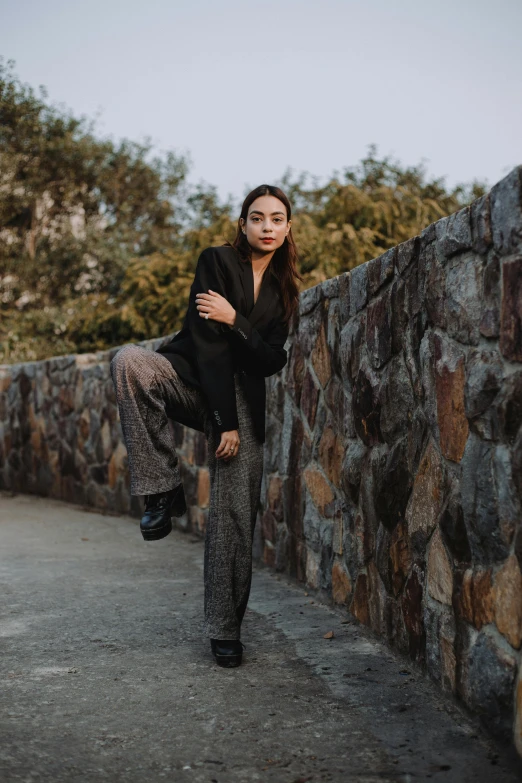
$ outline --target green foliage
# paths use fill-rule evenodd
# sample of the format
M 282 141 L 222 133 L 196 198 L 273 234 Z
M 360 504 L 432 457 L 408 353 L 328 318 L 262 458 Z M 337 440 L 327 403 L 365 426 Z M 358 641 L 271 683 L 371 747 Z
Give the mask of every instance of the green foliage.
M 82 351 L 91 351 L 172 333 L 181 327 L 198 256 L 205 247 L 234 238 L 237 222 L 231 202 L 221 202 L 214 187 L 202 184 L 188 187 L 189 160 L 170 152 L 162 156 L 153 155 L 151 144 L 123 140 L 118 143 L 96 137 L 93 123 L 48 104 L 44 89 L 37 94 L 17 79 L 11 63 L 0 62 L 0 362 L 23 361 Z M 379 159 L 375 148 L 370 146 L 367 158 L 321 185 L 307 173 L 294 177 L 288 170 L 278 184 L 286 191 L 294 207 L 292 229 L 299 249 L 305 288 L 356 266 L 416 234 L 433 221 L 462 207 L 485 191 L 479 183 L 447 191 L 442 180 L 429 181 L 422 166 L 406 168 L 388 158 Z

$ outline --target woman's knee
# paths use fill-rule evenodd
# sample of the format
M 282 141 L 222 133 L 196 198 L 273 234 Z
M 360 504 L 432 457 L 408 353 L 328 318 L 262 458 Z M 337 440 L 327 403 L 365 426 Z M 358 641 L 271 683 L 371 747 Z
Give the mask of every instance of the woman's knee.
M 110 363 L 110 370 L 113 378 L 118 377 L 122 372 L 129 373 L 133 373 L 143 362 L 142 353 L 144 349 L 140 346 L 130 343 L 121 347 L 114 356 Z

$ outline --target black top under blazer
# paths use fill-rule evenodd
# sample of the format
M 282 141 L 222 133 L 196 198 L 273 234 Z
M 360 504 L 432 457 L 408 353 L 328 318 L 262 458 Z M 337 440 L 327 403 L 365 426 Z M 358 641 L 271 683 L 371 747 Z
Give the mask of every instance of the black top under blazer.
M 202 391 L 208 402 L 217 433 L 238 429 L 234 374 L 237 370 L 244 371 L 245 394 L 251 412 L 255 432 L 261 442 L 265 442 L 265 378 L 279 372 L 287 364 L 287 353 L 284 347 L 290 328 L 282 320 L 284 312 L 280 292 L 280 286 L 269 263 L 264 273 L 257 299 L 254 305 L 254 281 L 252 263 L 241 258 L 235 248 L 228 246 L 208 247 L 200 254 L 182 328 L 171 341 L 156 350 L 169 360 L 184 382 Z M 234 327 L 200 315 L 195 300 L 196 294 L 207 293 L 210 288 L 227 299 L 237 312 Z M 181 420 L 179 414 L 174 417 L 183 424 L 201 431 L 201 423 L 185 417 Z

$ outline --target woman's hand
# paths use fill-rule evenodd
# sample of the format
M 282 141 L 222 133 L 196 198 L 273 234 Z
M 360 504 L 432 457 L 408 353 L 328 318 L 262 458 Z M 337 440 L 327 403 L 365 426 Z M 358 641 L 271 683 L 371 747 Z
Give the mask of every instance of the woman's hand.
M 232 431 L 221 432 L 221 441 L 214 455 L 218 458 L 224 457 L 223 458 L 225 462 L 229 462 L 231 458 L 237 456 L 240 441 L 238 430 L 232 430 Z
M 207 313 L 211 319 L 233 326 L 235 321 L 236 311 L 226 299 L 218 293 L 209 288 L 208 293 L 196 294 L 196 302 L 200 317 L 204 318 Z

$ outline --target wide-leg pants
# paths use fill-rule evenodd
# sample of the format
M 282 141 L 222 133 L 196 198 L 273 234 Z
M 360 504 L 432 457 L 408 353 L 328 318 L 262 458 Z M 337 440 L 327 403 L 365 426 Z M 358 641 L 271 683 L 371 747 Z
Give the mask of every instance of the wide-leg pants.
M 210 500 L 204 550 L 204 632 L 207 637 L 219 639 L 239 639 L 241 623 L 247 606 L 252 579 L 252 544 L 261 488 L 263 465 L 263 445 L 256 436 L 244 391 L 242 373 L 234 374 L 240 439 L 238 453 L 227 462 L 214 456 L 221 437 L 214 429 L 209 408 L 202 392 L 184 382 L 168 360 L 161 354 L 134 344 L 126 344 L 118 351 L 111 362 L 111 374 L 115 388 L 124 440 L 127 447 L 131 495 L 154 494 L 172 489 L 181 483 L 179 461 L 173 441 L 168 419 L 176 419 L 176 411 L 199 421 L 207 439 L 210 482 Z

